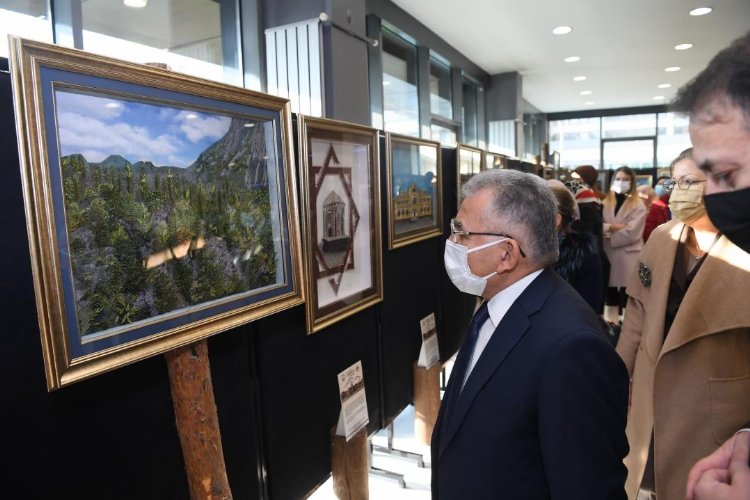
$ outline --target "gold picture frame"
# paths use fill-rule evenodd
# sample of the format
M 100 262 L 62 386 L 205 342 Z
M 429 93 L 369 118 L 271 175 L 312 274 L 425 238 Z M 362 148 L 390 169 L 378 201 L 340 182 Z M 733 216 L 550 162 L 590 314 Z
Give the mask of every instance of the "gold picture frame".
M 300 185 L 305 245 L 307 331 L 314 333 L 383 300 L 381 214 L 379 180 L 379 154 L 378 131 L 370 127 L 332 120 L 298 115 L 298 129 L 300 156 Z
M 441 236 L 443 232 L 442 193 L 442 169 L 440 143 L 387 132 L 385 140 L 386 146 L 387 196 L 388 244 L 390 249 L 395 249 L 430 238 Z
M 475 175 L 482 171 L 484 167 L 484 154 L 483 150 L 463 144 L 458 144 L 456 149 L 457 173 L 456 183 L 457 189 L 457 196 L 460 203 L 462 185 Z
M 289 101 L 212 81 L 14 37 L 10 39 L 11 71 L 21 163 L 24 200 L 37 308 L 48 389 L 52 390 L 213 335 L 303 302 L 300 230 L 297 221 L 296 179 L 293 161 L 290 106 Z

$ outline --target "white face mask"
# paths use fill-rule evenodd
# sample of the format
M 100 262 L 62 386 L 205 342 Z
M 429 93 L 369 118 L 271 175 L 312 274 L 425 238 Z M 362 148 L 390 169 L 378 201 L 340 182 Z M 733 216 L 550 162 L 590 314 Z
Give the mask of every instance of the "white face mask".
M 490 247 L 508 239 L 509 238 L 503 238 L 498 240 L 470 249 L 463 245 L 456 243 L 449 239 L 446 242 L 444 257 L 446 271 L 454 285 L 461 291 L 472 295 L 481 296 L 486 286 L 488 279 L 496 274 L 496 271 L 484 277 L 478 277 L 471 272 L 468 262 L 468 254 L 474 252 Z
M 631 185 L 629 181 L 615 180 L 612 185 L 612 189 L 615 193 L 620 194 L 629 193 Z

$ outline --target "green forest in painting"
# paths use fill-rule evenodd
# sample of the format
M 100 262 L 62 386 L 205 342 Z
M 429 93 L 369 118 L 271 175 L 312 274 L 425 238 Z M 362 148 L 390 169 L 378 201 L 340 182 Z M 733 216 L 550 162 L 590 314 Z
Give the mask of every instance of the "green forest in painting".
M 233 119 L 226 134 L 200 154 L 194 163 L 186 168 L 157 166 L 149 161 L 130 162 L 121 156 L 113 154 L 100 163 L 89 163 L 82 154 L 65 155 L 61 161 L 67 230 L 79 330 L 81 337 L 235 294 L 254 290 L 277 283 L 277 258 L 273 242 L 266 145 L 267 124 L 248 125 L 245 120 Z

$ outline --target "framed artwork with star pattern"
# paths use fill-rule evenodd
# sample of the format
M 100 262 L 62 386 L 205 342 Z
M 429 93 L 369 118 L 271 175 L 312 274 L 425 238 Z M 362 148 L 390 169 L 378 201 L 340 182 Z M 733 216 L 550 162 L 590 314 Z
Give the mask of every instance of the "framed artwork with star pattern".
M 308 333 L 314 333 L 381 301 L 383 297 L 382 268 L 378 130 L 344 122 L 299 115 L 298 120 L 300 178 L 306 262 L 306 312 Z

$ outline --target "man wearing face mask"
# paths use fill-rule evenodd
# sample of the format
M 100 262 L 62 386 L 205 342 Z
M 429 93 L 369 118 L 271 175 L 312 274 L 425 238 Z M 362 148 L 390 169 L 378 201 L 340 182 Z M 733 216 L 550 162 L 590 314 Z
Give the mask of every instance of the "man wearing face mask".
M 445 267 L 452 282 L 461 290 L 485 300 L 475 313 L 467 335 L 459 351 L 433 432 L 432 448 L 433 498 L 447 499 L 520 498 L 527 500 L 558 498 L 583 499 L 617 499 L 624 498 L 625 469 L 622 461 L 628 449 L 624 433 L 628 382 L 626 370 L 601 331 L 599 319 L 578 293 L 549 267 L 557 261 L 556 200 L 542 178 L 512 170 L 492 170 L 478 174 L 462 186 L 460 210 L 451 222 L 451 238 L 446 242 Z
M 721 233 L 744 252 L 734 260 L 727 260 L 724 265 L 732 271 L 735 278 L 744 280 L 745 286 L 739 293 L 744 299 L 749 289 L 748 284 L 750 249 L 750 31 L 714 57 L 706 69 L 680 90 L 672 108 L 690 115 L 689 133 L 694 147 L 694 156 L 700 167 L 707 175 L 705 204 L 711 220 Z M 734 363 L 740 356 L 744 356 L 744 362 L 733 369 L 739 377 L 729 382 L 727 369 L 717 366 L 715 373 L 706 375 L 725 382 L 724 386 L 741 386 L 721 408 L 732 415 L 735 428 L 723 427 L 724 435 L 716 435 L 716 442 L 727 439 L 715 452 L 697 462 L 689 474 L 686 497 L 690 500 L 750 500 L 750 469 L 748 465 L 750 420 L 750 370 L 747 366 L 750 337 L 746 303 L 745 310 L 740 312 L 722 306 L 704 309 L 704 317 L 727 316 L 737 328 L 734 337 L 727 339 L 738 353 L 724 360 L 722 352 L 713 352 L 717 365 Z M 731 290 L 716 290 L 717 295 L 729 300 L 735 292 Z M 718 419 L 727 420 L 724 411 L 716 411 L 711 425 Z M 733 436 L 731 432 L 739 429 L 744 421 L 744 429 Z
M 682 498 L 689 471 L 697 460 L 715 448 L 717 440 L 725 440 L 750 418 L 750 405 L 736 405 L 750 394 L 750 317 L 745 296 L 750 287 L 750 274 L 726 264 L 733 261 L 750 271 L 750 257 L 720 234 L 707 215 L 703 199 L 707 179 L 688 149 L 680 154 L 671 165 L 671 178 L 664 183 L 670 192 L 669 206 L 674 219 L 656 228 L 641 252 L 638 264 L 627 283 L 628 307 L 617 348 L 632 378 L 632 396 L 627 431 L 631 451 L 625 462 L 628 467 L 627 498 L 642 500 Z

